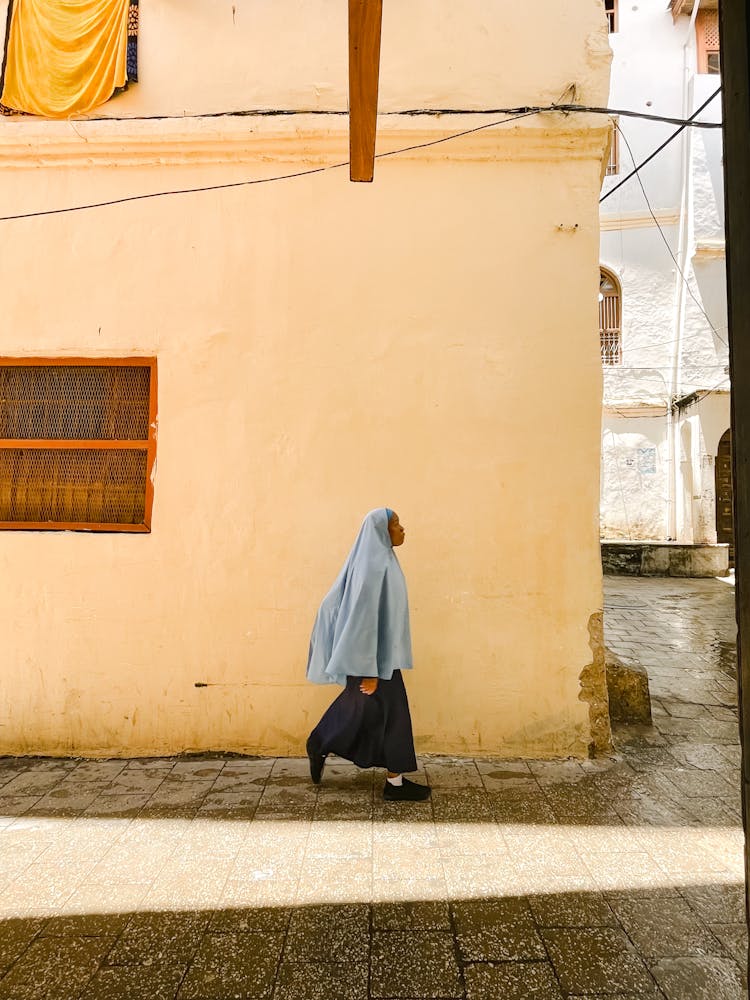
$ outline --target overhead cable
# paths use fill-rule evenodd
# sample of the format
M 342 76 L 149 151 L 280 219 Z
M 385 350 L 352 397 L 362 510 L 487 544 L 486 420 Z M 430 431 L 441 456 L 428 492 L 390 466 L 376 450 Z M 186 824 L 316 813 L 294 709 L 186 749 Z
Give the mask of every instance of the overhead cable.
M 683 122 L 677 130 L 670 136 L 642 162 L 635 166 L 633 170 L 603 195 L 599 200 L 602 203 L 634 176 L 638 176 L 640 171 L 660 153 L 678 136 L 688 127 L 693 124 L 694 119 L 722 92 L 720 86 L 693 114 L 690 118 Z
M 125 203 L 169 196 L 230 189 L 288 180 L 348 167 L 349 160 L 334 164 L 286 174 L 225 183 L 123 196 L 119 198 L 98 202 L 3 216 L 0 216 L 0 222 L 64 214 L 98 208 L 108 207 Z M 376 159 L 384 158 L 450 141 L 471 134 L 536 114 L 536 112 L 529 112 L 497 121 L 488 123 L 422 143 L 377 154 Z
M 706 312 L 702 304 L 692 291 L 689 281 L 673 252 L 665 233 L 653 209 L 638 169 L 633 173 L 635 173 L 649 212 L 653 220 L 688 293 L 695 303 L 718 340 L 728 348 L 728 341 L 721 336 Z M 635 163 L 632 149 L 623 131 L 618 126 L 618 131 L 625 143 L 632 161 Z
M 431 117 L 505 115 L 516 116 L 541 113 L 581 113 L 598 114 L 613 117 L 631 117 L 648 121 L 707 129 L 722 129 L 722 123 L 702 121 L 652 114 L 633 110 L 565 103 L 554 103 L 547 105 L 529 105 L 510 108 L 417 108 L 379 113 L 378 118 L 427 116 Z M 194 113 L 174 115 L 154 115 L 126 117 L 114 116 L 94 116 L 66 120 L 78 123 L 109 121 L 160 121 L 227 118 L 235 117 L 250 118 L 307 116 L 316 117 L 345 117 L 350 114 L 347 110 L 285 109 L 257 108 Z
M 686 127 L 722 127 L 717 123 L 696 123 L 695 118 L 720 92 L 720 88 L 688 120 L 670 119 L 642 114 L 638 112 L 584 106 L 575 104 L 562 104 L 491 111 L 461 111 L 445 109 L 428 111 L 410 110 L 396 113 L 404 115 L 434 114 L 432 115 L 506 113 L 508 117 L 422 143 L 377 154 L 376 159 L 388 157 L 454 140 L 461 137 L 542 113 L 593 113 L 628 116 L 660 121 L 681 122 L 680 128 L 642 164 L 605 195 L 602 200 L 623 184 L 656 155 Z M 169 196 L 230 189 L 288 180 L 350 166 L 348 160 L 339 163 L 286 174 L 240 181 L 132 195 L 98 202 L 39 211 L 0 216 L 0 222 L 56 215 Z M 291 111 L 257 111 L 253 112 L 227 112 L 215 113 L 216 117 L 230 115 L 272 115 L 315 114 L 315 112 Z M 97 119 L 76 120 L 80 122 L 110 120 L 124 121 L 149 119 Z M 153 120 L 164 120 L 170 116 L 154 116 Z M 322 112 L 322 114 L 345 114 L 348 112 Z M 213 117 L 209 114 L 194 117 Z

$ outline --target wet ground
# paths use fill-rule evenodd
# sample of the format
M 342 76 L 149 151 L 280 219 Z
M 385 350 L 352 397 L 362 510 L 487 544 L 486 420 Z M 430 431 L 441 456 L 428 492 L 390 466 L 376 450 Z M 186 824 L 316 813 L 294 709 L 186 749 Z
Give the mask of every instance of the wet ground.
M 427 758 L 420 777 L 434 787 L 431 803 L 407 805 L 382 802 L 382 778 L 338 762 L 328 766 L 320 790 L 310 785 L 306 761 L 217 758 L 87 762 L 29 759 L 0 761 L 0 1000 L 230 1000 L 423 1000 L 561 1000 L 565 998 L 732 1000 L 741 997 L 745 947 L 732 588 L 720 581 L 608 579 L 606 585 L 607 640 L 617 654 L 649 667 L 655 725 L 618 730 L 616 755 L 596 761 L 532 762 Z

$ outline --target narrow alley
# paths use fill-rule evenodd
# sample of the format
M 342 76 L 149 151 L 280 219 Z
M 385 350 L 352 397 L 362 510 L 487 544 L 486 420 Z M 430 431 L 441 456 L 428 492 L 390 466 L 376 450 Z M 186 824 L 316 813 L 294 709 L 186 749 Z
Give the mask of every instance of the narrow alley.
M 329 763 L 320 789 L 310 785 L 307 760 L 204 756 L 197 758 L 83 761 L 33 758 L 0 760 L 0 999 L 5 1000 L 208 1000 L 338 1000 L 450 998 L 473 1000 L 556 1000 L 588 997 L 734 1000 L 741 997 L 745 939 L 737 738 L 733 587 L 719 581 L 610 578 L 606 579 L 606 641 L 619 656 L 648 666 L 654 726 L 618 728 L 616 755 L 603 760 L 546 762 L 426 757 L 421 777 L 433 786 L 433 801 L 423 804 L 383 803 L 375 775 L 343 762 Z

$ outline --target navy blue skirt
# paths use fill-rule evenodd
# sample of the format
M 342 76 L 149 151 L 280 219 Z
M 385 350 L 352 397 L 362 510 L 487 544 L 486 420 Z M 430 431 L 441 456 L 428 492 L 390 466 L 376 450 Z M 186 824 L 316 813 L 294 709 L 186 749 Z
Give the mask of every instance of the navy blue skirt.
M 395 670 L 390 681 L 379 680 L 375 694 L 365 695 L 358 689 L 363 678 L 349 676 L 344 690 L 330 706 L 310 736 L 311 746 L 324 755 L 331 753 L 351 761 L 361 768 L 382 767 L 393 773 L 413 772 L 417 769 L 408 699 L 400 670 Z

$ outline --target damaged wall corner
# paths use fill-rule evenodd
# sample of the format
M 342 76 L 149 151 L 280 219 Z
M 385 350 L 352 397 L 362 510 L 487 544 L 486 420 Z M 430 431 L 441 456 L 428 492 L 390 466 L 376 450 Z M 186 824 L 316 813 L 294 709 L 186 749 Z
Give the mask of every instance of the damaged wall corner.
M 631 662 L 626 664 L 608 647 L 605 651 L 606 678 L 609 701 L 610 718 L 612 722 L 631 724 L 652 725 L 652 718 L 649 683 L 647 670 L 640 664 Z
M 590 756 L 612 752 L 612 743 L 605 659 L 603 612 L 599 611 L 590 616 L 588 624 L 589 636 L 589 644 L 592 651 L 592 661 L 581 670 L 579 699 L 588 703 L 591 735 L 591 741 L 589 746 Z

